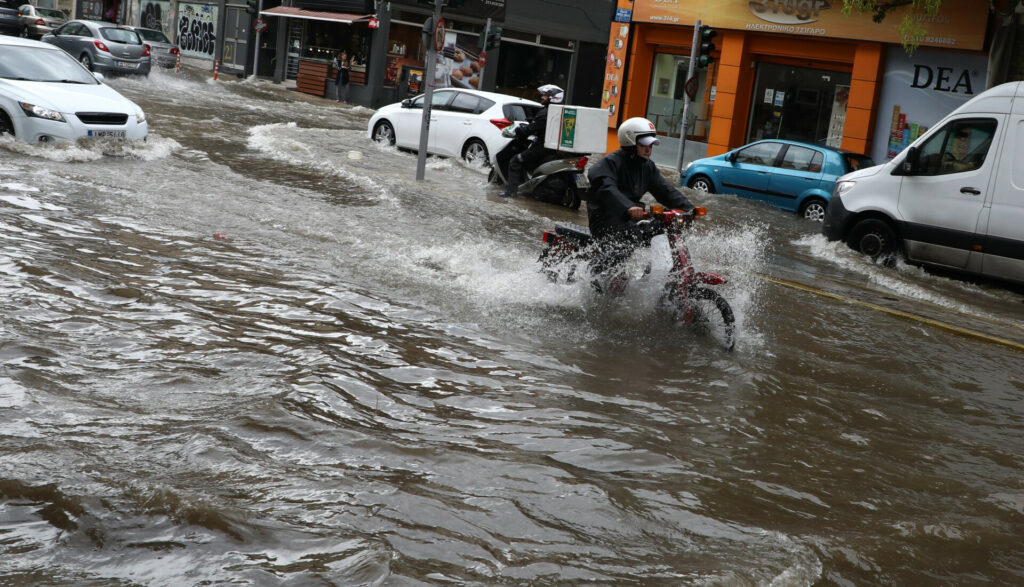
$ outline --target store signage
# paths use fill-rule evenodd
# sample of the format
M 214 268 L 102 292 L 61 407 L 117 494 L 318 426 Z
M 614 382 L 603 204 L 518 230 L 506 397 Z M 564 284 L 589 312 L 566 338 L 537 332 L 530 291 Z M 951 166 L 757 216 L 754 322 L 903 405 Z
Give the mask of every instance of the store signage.
M 577 110 L 574 108 L 564 108 L 562 115 L 560 139 L 560 149 L 573 150 L 574 146 L 576 122 L 577 122 Z
M 886 56 L 886 69 L 882 78 L 871 156 L 878 163 L 894 157 L 929 128 L 984 88 L 987 72 L 987 57 L 983 55 L 961 54 L 946 51 L 918 50 L 910 58 L 901 47 L 890 47 Z
M 447 1 L 443 6 L 444 15 L 459 15 L 483 19 L 490 18 L 495 21 L 504 22 L 507 0 L 462 0 L 458 2 Z M 429 5 L 433 6 L 436 0 L 392 0 L 391 5 Z
M 254 30 L 259 33 L 265 32 L 268 28 L 268 24 L 264 18 L 260 17 L 255 20 L 254 25 Z
M 627 23 L 631 21 L 632 14 L 632 10 L 630 9 L 617 8 L 614 19 L 615 22 L 623 22 Z
M 608 111 L 608 127 L 616 128 L 619 117 L 619 108 L 622 96 L 624 77 L 624 66 L 626 59 L 631 25 L 628 20 L 624 22 L 612 22 L 609 38 L 604 81 L 602 95 L 601 107 Z M 633 0 L 618 0 L 618 12 L 626 10 L 633 5 Z
M 910 8 L 904 6 L 891 10 L 882 23 L 874 23 L 871 13 L 853 13 L 848 16 L 842 14 L 843 3 L 837 0 L 718 0 L 714 3 L 696 2 L 667 2 L 663 0 L 634 0 L 631 17 L 633 23 L 641 22 L 687 26 L 692 26 L 696 20 L 717 29 L 731 29 L 758 32 L 873 41 L 902 45 L 903 38 L 897 29 Z M 979 8 L 977 0 L 944 0 L 937 15 L 926 17 L 922 23 L 927 30 L 926 36 L 915 40 L 921 45 L 979 51 L 983 50 L 989 10 Z

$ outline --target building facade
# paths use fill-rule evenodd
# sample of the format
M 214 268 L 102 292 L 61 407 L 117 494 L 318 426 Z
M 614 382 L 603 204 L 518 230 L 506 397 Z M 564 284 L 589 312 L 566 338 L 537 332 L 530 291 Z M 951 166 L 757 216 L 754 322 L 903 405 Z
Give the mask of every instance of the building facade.
M 908 58 L 897 29 L 903 13 L 893 11 L 883 23 L 875 23 L 868 14 L 841 15 L 842 3 L 819 0 L 723 0 L 713 3 L 691 1 L 619 0 L 606 51 L 602 105 L 610 110 L 610 130 L 627 117 L 643 115 L 655 123 L 663 144 L 662 156 L 678 147 L 695 24 L 699 22 L 714 29 L 712 60 L 708 68 L 698 69 L 688 86 L 694 97 L 688 112 L 685 160 L 722 153 L 751 141 L 766 138 L 782 138 L 832 146 L 877 157 L 887 155 L 985 87 L 989 9 L 973 0 L 944 0 L 940 14 L 928 20 L 928 36 L 920 40 L 920 49 Z

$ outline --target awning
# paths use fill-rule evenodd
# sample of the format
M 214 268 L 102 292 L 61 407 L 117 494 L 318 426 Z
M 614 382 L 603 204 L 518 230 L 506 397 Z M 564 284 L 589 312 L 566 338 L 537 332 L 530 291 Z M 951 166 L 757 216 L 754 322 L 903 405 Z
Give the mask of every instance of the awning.
M 318 11 L 307 10 L 296 7 L 284 6 L 277 6 L 260 12 L 260 16 L 279 16 L 314 20 L 338 22 L 348 24 L 367 20 L 373 16 L 372 14 L 364 14 L 366 15 Z

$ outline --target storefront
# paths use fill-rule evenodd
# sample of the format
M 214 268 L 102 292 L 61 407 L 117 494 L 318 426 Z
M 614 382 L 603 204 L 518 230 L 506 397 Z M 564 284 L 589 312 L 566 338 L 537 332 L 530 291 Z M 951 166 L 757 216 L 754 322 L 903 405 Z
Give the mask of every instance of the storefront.
M 871 155 L 876 137 L 875 123 L 883 84 L 895 82 L 884 76 L 892 48 L 903 52 L 896 28 L 904 14 L 894 10 L 882 24 L 873 23 L 869 14 L 842 16 L 842 3 L 813 0 L 722 0 L 712 5 L 694 2 L 668 3 L 651 0 L 620 0 L 607 47 L 602 105 L 611 111 L 610 130 L 627 117 L 644 116 L 654 122 L 663 139 L 662 164 L 674 164 L 681 124 L 694 24 L 698 20 L 715 30 L 713 60 L 706 69 L 698 69 L 690 87 L 694 97 L 688 113 L 686 160 L 721 153 L 751 141 L 766 138 L 781 138 L 837 147 Z M 928 23 L 928 37 L 921 40 L 921 47 L 940 47 L 952 59 L 982 55 L 988 14 L 969 0 L 945 0 L 941 12 Z M 877 140 L 888 143 L 887 135 Z

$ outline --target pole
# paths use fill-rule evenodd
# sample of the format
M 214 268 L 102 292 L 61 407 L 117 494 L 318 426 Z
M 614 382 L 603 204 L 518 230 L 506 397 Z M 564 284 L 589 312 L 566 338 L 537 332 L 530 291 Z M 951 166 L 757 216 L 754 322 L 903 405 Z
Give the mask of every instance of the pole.
M 681 173 L 686 139 L 688 116 L 691 101 L 684 85 L 684 105 L 682 113 L 679 148 L 677 157 L 676 168 L 676 173 Z M 701 26 L 701 22 L 698 18 L 694 25 L 694 32 L 691 50 L 691 54 L 686 83 L 693 78 L 698 51 L 699 38 Z
M 488 18 L 487 20 L 483 38 L 483 46 L 479 48 L 482 53 L 486 54 L 491 27 L 492 19 Z M 482 88 L 484 77 L 485 64 L 481 64 L 478 76 L 479 84 Z
M 430 31 L 430 41 L 428 45 L 427 61 L 424 74 L 426 88 L 422 113 L 416 176 L 416 181 L 422 181 L 425 176 L 425 168 L 431 112 L 431 103 L 435 84 L 437 53 L 435 49 L 435 33 L 437 25 L 440 21 L 443 0 L 434 0 L 433 30 Z
M 258 72 L 258 66 L 261 35 L 261 31 L 257 30 L 255 38 L 255 45 L 252 76 L 255 77 Z M 256 16 L 257 19 L 261 18 L 263 0 L 259 0 Z

